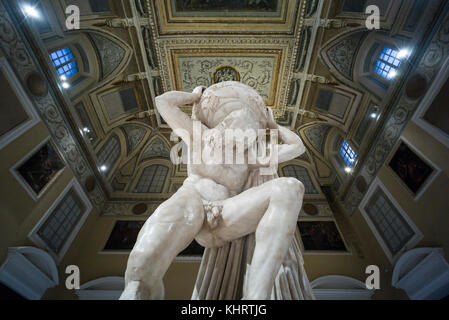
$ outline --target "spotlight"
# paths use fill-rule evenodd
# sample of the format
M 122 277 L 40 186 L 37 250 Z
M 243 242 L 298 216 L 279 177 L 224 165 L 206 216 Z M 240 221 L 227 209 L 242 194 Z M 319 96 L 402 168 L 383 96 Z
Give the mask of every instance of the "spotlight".
M 90 133 L 90 132 L 89 128 L 85 127 L 84 129 L 83 127 L 83 131 L 86 133 Z
M 107 167 L 104 165 L 100 167 L 100 170 L 103 172 L 107 171 Z
M 402 59 L 407 58 L 411 55 L 411 51 L 407 49 L 403 49 L 401 50 L 400 50 L 397 56 L 398 59 Z
M 353 169 L 349 167 L 346 167 L 345 170 L 345 172 L 350 173 L 352 173 Z
M 388 74 L 388 78 L 391 79 L 395 78 L 397 76 L 397 72 L 396 71 L 392 71 Z
M 377 113 L 371 113 L 370 117 L 374 119 L 377 118 Z
M 23 11 L 25 12 L 26 16 L 31 17 L 37 19 L 41 18 L 40 17 L 40 14 L 38 10 L 34 7 L 30 5 L 27 4 L 23 6 Z
M 63 74 L 60 78 L 62 81 L 66 81 L 67 79 L 68 78 L 64 75 Z
M 66 89 L 70 88 L 70 84 L 67 82 L 63 82 L 62 85 L 63 88 Z

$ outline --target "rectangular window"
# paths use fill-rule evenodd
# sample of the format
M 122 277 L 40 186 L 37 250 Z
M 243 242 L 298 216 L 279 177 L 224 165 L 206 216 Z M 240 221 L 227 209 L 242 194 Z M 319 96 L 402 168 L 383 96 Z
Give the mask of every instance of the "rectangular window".
M 384 193 L 378 187 L 365 208 L 365 209 L 370 219 L 376 228 L 389 250 L 393 255 L 398 253 L 413 236 L 414 234 L 412 229 Z
M 59 254 L 65 242 L 81 217 L 85 209 L 84 205 L 74 190 L 72 188 L 66 195 L 58 205 L 38 231 L 37 233 L 45 243 L 47 247 L 51 249 L 54 253 Z
M 137 185 L 134 191 L 136 193 L 160 193 L 163 191 L 163 187 L 168 173 L 168 168 L 164 166 L 160 165 L 153 165 L 144 169 Z
M 358 156 L 350 146 L 346 140 L 343 140 L 340 150 L 340 155 L 348 167 L 352 168 L 355 164 Z
M 92 208 L 90 202 L 76 179 L 73 179 L 37 224 L 29 234 L 29 238 L 40 247 L 48 251 L 58 263 L 61 261 L 88 215 Z
M 286 166 L 282 169 L 284 177 L 293 177 L 297 179 L 302 182 L 305 188 L 305 194 L 318 194 L 318 192 L 315 187 L 309 174 L 307 169 L 301 166 L 293 165 L 288 165 L 290 166 Z
M 376 63 L 375 72 L 382 77 L 388 80 L 392 80 L 397 74 L 397 71 L 401 64 L 399 52 L 390 48 L 385 47 L 379 57 Z
M 94 129 L 89 117 L 89 116 L 86 111 L 85 108 L 84 104 L 81 102 L 74 106 L 80 119 L 83 132 L 84 135 L 88 138 L 91 143 L 93 143 L 97 140 L 97 136 Z
M 121 150 L 120 147 L 120 143 L 116 135 L 113 135 L 108 141 L 102 148 L 98 154 L 98 158 L 99 164 L 100 166 L 106 168 L 103 171 L 105 172 L 111 169 L 120 155 Z
M 79 69 L 73 53 L 69 47 L 55 51 L 49 55 L 53 63 L 57 70 L 59 76 L 61 77 L 65 76 L 67 79 L 79 72 Z
M 422 234 L 414 224 L 387 191 L 377 178 L 368 191 L 359 208 L 382 248 L 391 262 L 394 263 L 396 260 L 404 251 L 412 249 L 422 238 Z

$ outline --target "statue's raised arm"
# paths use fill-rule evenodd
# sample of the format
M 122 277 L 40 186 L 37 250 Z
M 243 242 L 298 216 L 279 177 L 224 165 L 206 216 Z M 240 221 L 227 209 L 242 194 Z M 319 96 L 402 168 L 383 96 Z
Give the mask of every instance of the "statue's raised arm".
M 171 91 L 155 98 L 156 107 L 160 115 L 173 130 L 188 146 L 191 142 L 190 140 L 193 135 L 193 120 L 184 112 L 179 107 L 195 104 L 201 97 L 206 87 L 198 87 L 191 93 L 176 91 Z

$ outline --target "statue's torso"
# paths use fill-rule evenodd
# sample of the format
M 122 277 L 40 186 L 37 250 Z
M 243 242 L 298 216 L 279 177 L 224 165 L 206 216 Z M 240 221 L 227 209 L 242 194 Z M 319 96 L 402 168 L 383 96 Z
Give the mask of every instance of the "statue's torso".
M 204 200 L 213 201 L 224 200 L 242 192 L 247 182 L 249 171 L 248 165 L 218 165 L 204 164 L 194 165 L 188 165 L 188 176 L 187 183 L 193 184 Z

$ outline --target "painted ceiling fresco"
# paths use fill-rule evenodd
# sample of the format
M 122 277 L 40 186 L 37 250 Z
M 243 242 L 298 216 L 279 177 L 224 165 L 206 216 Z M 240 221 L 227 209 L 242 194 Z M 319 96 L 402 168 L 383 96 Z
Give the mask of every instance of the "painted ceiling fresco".
M 173 6 L 177 12 L 207 11 L 211 12 L 231 11 L 236 12 L 248 11 L 271 12 L 276 12 L 278 9 L 281 1 L 277 0 L 210 0 L 206 1 L 190 0 L 172 0 Z

